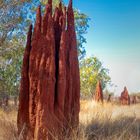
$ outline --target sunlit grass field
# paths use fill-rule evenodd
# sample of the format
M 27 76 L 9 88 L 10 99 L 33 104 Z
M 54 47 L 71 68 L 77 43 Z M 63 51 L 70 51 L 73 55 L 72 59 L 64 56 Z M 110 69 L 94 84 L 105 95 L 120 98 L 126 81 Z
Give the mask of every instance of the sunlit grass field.
M 122 106 L 110 103 L 106 103 L 102 104 L 87 100 L 82 100 L 80 101 L 81 105 L 80 118 L 80 123 L 78 137 L 76 132 L 71 139 L 74 140 L 140 140 L 140 104 L 133 105 L 127 106 Z M 17 111 L 18 110 L 13 107 L 9 107 L 5 112 L 3 109 L 0 109 L 0 140 L 18 140 L 16 124 Z

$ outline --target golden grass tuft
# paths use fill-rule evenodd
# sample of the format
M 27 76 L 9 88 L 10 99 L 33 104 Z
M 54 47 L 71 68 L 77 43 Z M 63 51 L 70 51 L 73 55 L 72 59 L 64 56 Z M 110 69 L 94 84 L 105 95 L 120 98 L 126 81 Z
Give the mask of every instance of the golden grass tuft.
M 17 140 L 17 129 L 16 125 L 17 111 L 14 109 L 5 109 L 7 110 L 0 109 L 0 140 Z
M 122 106 L 109 103 L 100 104 L 93 101 L 85 100 L 81 100 L 80 102 L 81 104 L 80 119 L 79 132 L 77 136 L 77 132 L 73 132 L 73 137 L 69 139 L 71 140 L 140 140 L 140 104 L 133 105 L 127 106 Z M 17 133 L 16 122 L 17 114 L 17 110 L 15 109 L 9 109 L 5 111 L 2 109 L 0 109 L 0 140 L 18 140 Z

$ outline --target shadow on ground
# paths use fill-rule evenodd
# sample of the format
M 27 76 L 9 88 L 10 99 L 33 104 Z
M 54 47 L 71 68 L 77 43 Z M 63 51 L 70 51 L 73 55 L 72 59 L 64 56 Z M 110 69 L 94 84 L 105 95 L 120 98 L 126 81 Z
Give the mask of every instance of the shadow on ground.
M 85 134 L 88 140 L 140 140 L 140 119 L 136 119 L 136 117 L 126 117 L 118 116 L 117 118 L 113 120 L 109 119 L 103 120 L 93 119 L 89 125 L 87 125 L 85 132 Z

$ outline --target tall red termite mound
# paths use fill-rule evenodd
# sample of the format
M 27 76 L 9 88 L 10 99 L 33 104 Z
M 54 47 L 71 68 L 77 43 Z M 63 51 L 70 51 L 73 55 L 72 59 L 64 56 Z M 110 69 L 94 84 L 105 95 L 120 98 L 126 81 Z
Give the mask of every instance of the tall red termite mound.
M 102 86 L 100 81 L 98 81 L 96 87 L 95 97 L 95 101 L 99 102 L 103 102 L 103 97 Z
M 74 14 L 72 6 L 72 0 L 69 3 L 68 8 L 62 8 L 62 5 L 60 1 L 59 7 L 55 8 L 54 14 L 52 14 L 52 0 L 48 0 L 45 12 L 43 16 L 41 14 L 41 7 L 37 8 L 36 22 L 32 34 L 32 26 L 30 26 L 27 38 L 27 42 L 26 47 L 24 54 L 22 70 L 20 90 L 19 104 L 18 117 L 18 130 L 19 134 L 23 133 L 23 139 L 46 140 L 51 140 L 56 137 L 59 139 L 63 139 L 63 136 L 70 135 L 74 128 L 77 128 L 79 121 L 80 99 L 80 84 L 79 69 L 77 49 L 75 28 L 74 21 Z
M 107 100 L 107 102 L 111 102 L 111 94 L 109 94 Z
M 124 89 L 122 93 L 121 94 L 120 100 L 122 105 L 130 105 L 130 97 L 128 91 L 126 87 L 124 87 Z
M 132 102 L 131 100 L 132 104 L 136 104 L 137 102 L 136 96 L 134 94 L 132 97 Z

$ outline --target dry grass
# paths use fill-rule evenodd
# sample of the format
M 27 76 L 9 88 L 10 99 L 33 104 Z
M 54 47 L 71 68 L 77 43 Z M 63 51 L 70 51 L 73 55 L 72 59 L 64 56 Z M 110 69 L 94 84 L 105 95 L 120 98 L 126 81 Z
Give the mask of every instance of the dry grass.
M 9 108 L 7 109 L 0 109 L 0 140 L 17 140 L 17 133 L 16 122 L 17 114 L 17 110 L 13 108 Z
M 129 106 L 121 106 L 113 104 L 109 104 L 105 103 L 102 105 L 103 104 L 98 104 L 92 101 L 83 100 L 81 101 L 80 122 L 79 134 L 77 137 L 76 133 L 71 140 L 140 140 L 140 104 L 133 105 Z M 16 135 L 17 130 L 16 125 L 16 121 L 17 111 L 13 109 L 10 109 L 4 112 L 1 108 L 0 113 L 0 140 L 17 140 L 17 133 Z
M 104 103 L 102 106 L 102 104 L 98 104 L 92 101 L 81 101 L 81 105 L 80 120 L 81 124 L 84 126 L 85 130 L 85 135 L 86 135 L 88 140 L 92 140 L 96 139 L 101 140 L 139 140 L 140 138 L 140 104 L 129 106 L 122 106 Z

